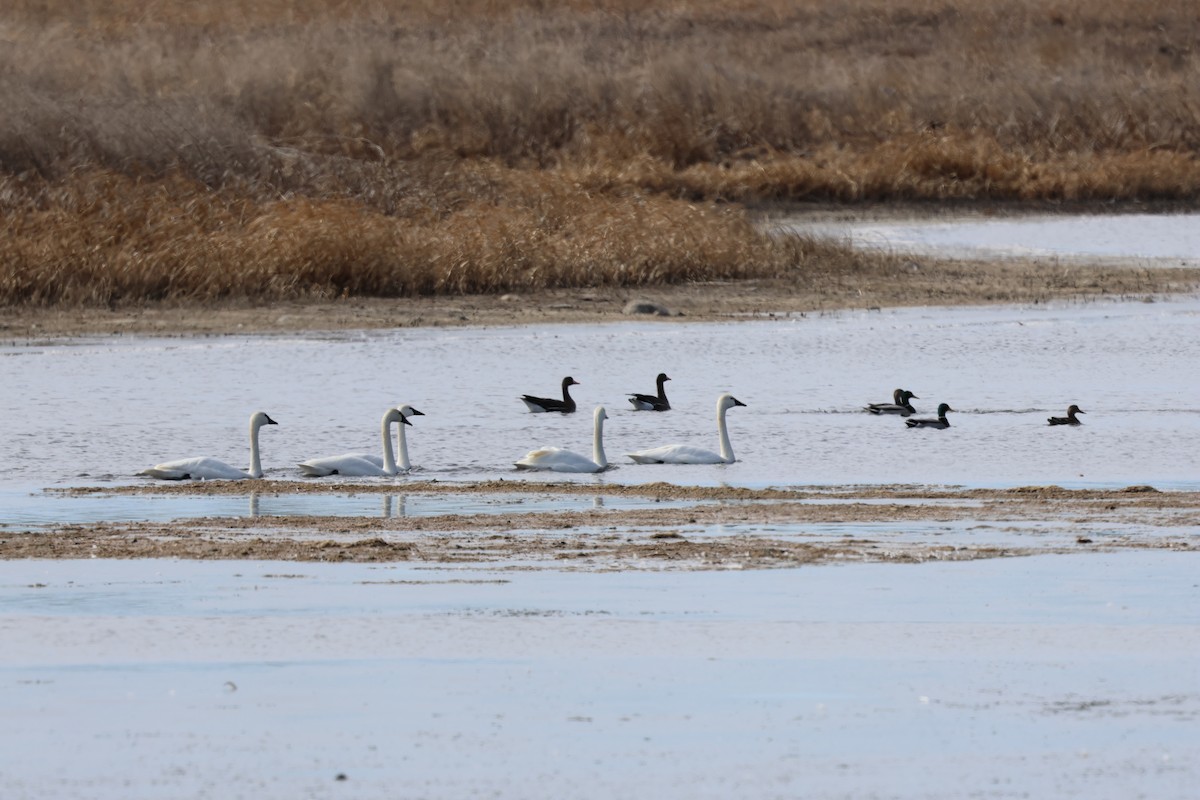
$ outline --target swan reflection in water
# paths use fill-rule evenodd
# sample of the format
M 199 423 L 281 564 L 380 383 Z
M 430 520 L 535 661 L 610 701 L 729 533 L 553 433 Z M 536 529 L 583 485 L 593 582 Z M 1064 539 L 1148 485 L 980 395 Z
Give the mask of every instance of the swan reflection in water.
M 406 503 L 407 499 L 406 495 L 383 495 L 381 515 L 382 518 L 400 517 L 407 517 Z M 261 510 L 260 491 L 251 491 L 248 496 L 248 510 L 247 514 L 249 518 L 257 518 L 265 515 Z M 276 510 L 275 514 L 289 512 Z M 267 512 L 265 516 L 272 516 L 272 512 Z
M 406 517 L 406 495 L 393 496 L 391 495 L 384 495 L 383 500 L 383 510 L 382 515 L 385 518 L 398 517 Z

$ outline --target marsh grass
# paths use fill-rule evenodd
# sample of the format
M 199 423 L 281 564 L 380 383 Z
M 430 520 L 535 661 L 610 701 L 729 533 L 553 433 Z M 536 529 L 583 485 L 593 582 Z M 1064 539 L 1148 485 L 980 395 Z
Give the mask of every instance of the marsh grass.
M 810 271 L 859 268 L 862 257 L 763 233 L 748 223 L 741 205 L 773 201 L 1195 202 L 1200 181 L 1200 16 L 1191 0 L 1090 0 L 1056 7 L 1032 0 L 848 0 L 844 2 L 559 0 L 270 0 L 249 4 L 225 0 L 12 0 L 0 14 L 0 195 L 0 304 L 111 305 L 142 302 L 487 292 L 588 285 L 631 286 L 714 278 L 803 276 Z

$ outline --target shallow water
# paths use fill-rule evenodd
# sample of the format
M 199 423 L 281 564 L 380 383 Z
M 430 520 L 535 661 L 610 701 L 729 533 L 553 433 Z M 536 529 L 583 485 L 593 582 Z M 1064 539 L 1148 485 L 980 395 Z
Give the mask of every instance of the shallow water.
M 261 494 L 253 491 L 248 495 L 159 495 L 27 493 L 0 490 L 0 505 L 4 510 L 0 530 L 33 530 L 42 526 L 78 523 L 137 521 L 164 522 L 182 518 L 311 516 L 345 516 L 391 518 L 448 515 L 476 515 L 579 511 L 597 508 L 624 510 L 651 508 L 679 508 L 711 503 L 703 500 L 676 501 L 634 497 L 515 494 L 511 495 L 329 494 Z
M 1200 769 L 1197 737 L 1200 608 L 1193 600 L 1200 553 L 1127 552 L 948 564 L 872 565 L 737 572 L 582 574 L 382 565 L 150 561 L 0 562 L 0 752 L 0 783 L 5 798 L 273 797 L 729 798 L 756 797 L 953 799 L 1031 797 L 1182 800 L 1193 796 Z
M 379 418 L 388 405 L 408 401 L 424 412 L 407 431 L 416 479 L 465 480 L 527 477 L 511 464 L 531 447 L 552 443 L 590 454 L 591 406 L 603 402 L 609 409 L 605 443 L 614 471 L 569 479 L 595 484 L 664 481 L 684 484 L 753 486 L 901 483 L 997 486 L 1048 484 L 1081 487 L 1151 484 L 1161 489 L 1200 489 L 1200 377 L 1200 300 L 1189 298 L 1161 302 L 847 312 L 782 320 L 692 324 L 640 322 L 519 328 L 425 329 L 327 335 L 155 339 L 134 337 L 0 347 L 0 381 L 6 434 L 0 441 L 0 482 L 9 497 L 55 486 L 122 484 L 141 481 L 134 473 L 163 459 L 213 455 L 240 466 L 247 462 L 246 424 L 252 410 L 266 409 L 280 424 L 263 428 L 261 440 L 267 478 L 296 478 L 295 461 L 351 450 L 377 450 Z M 714 398 L 729 389 L 749 406 L 731 410 L 728 420 L 738 463 L 720 466 L 640 466 L 622 456 L 630 450 L 678 441 L 716 448 Z M 887 401 L 897 385 L 914 390 L 924 416 L 944 400 L 956 408 L 949 431 L 908 430 L 901 418 L 869 416 L 860 409 L 868 402 Z M 530 415 L 516 397 L 524 392 L 551 394 L 566 373 L 582 382 L 575 392 L 581 413 Z M 663 414 L 627 410 L 625 392 L 653 390 L 653 376 L 664 369 L 674 410 Z M 1072 403 L 1085 408 L 1084 426 L 1050 428 L 1045 418 Z
M 1200 266 L 1200 214 L 1123 214 L 1119 215 L 1036 215 L 988 218 L 968 217 L 812 223 L 804 218 L 778 221 L 777 228 L 842 240 L 862 248 L 962 258 L 989 258 L 1013 256 L 1141 263 L 1157 266 Z

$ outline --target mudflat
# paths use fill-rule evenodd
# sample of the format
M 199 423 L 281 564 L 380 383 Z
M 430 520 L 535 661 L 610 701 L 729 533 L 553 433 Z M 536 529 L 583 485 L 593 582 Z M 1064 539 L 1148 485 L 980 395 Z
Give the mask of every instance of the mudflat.
M 411 482 L 401 485 L 321 484 L 293 481 L 202 482 L 168 485 L 68 489 L 67 493 L 190 494 L 328 494 L 362 494 L 449 495 L 482 494 L 551 497 L 539 511 L 490 514 L 444 514 L 428 516 L 256 516 L 66 525 L 49 532 L 7 533 L 0 537 L 0 559 L 152 558 L 285 560 L 289 561 L 470 563 L 587 571 L 662 569 L 685 570 L 777 568 L 821 563 L 958 561 L 1043 554 L 1139 549 L 1200 550 L 1200 492 L 1160 492 L 1146 485 L 1107 490 L 1070 490 L 1055 486 L 990 489 L 902 486 L 860 486 L 782 489 L 682 486 L 664 483 L 637 486 L 528 483 L 503 480 L 471 483 Z M 584 511 L 553 509 L 553 496 L 582 495 L 598 497 L 598 507 Z M 644 497 L 648 502 L 637 508 L 604 509 L 604 497 Z M 674 506 L 655 508 L 653 502 L 670 500 Z
M 541 290 L 518 294 L 460 295 L 407 298 L 350 298 L 328 301 L 280 301 L 269 303 L 150 303 L 110 309 L 14 306 L 0 308 L 0 336 L 11 339 L 127 334 L 176 335 L 210 335 L 384 328 L 601 322 L 651 318 L 665 322 L 730 320 L 853 309 L 935 305 L 977 305 L 1105 298 L 1151 299 L 1156 295 L 1194 291 L 1200 284 L 1200 269 L 1123 265 L 1062 264 L 1039 261 L 950 261 L 894 258 L 864 261 L 859 270 L 798 275 L 792 278 L 696 282 L 640 288 L 603 287 Z

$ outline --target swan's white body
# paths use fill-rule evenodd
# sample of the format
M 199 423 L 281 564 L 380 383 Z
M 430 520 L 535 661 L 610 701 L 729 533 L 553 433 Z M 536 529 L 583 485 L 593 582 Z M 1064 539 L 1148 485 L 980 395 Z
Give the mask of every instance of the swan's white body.
M 726 393 L 719 396 L 717 403 L 717 423 L 720 442 L 720 453 L 693 446 L 680 444 L 668 445 L 627 454 L 635 462 L 641 464 L 707 464 L 734 463 L 736 459 L 731 445 L 726 422 L 726 411 L 732 407 L 745 405 L 730 394 Z
M 263 477 L 258 440 L 259 429 L 266 424 L 278 424 L 263 412 L 257 412 L 250 417 L 250 444 L 251 462 L 249 471 L 236 468 L 218 459 L 209 457 L 200 457 L 164 462 L 142 471 L 138 474 L 164 480 L 227 480 L 258 479 Z
M 311 459 L 297 464 L 305 477 L 323 477 L 333 475 L 348 477 L 384 477 L 397 475 L 398 470 L 391 441 L 390 428 L 392 423 L 400 421 L 402 429 L 407 422 L 398 408 L 389 408 L 383 416 L 381 422 L 381 434 L 382 458 L 360 453 L 348 453 L 336 456 Z
M 397 408 L 405 421 L 398 425 L 397 442 L 397 472 L 406 472 L 412 469 L 408 451 L 405 426 L 411 424 L 406 421 L 413 416 L 425 415 L 407 403 Z M 384 468 L 384 458 L 378 455 L 361 454 L 364 458 L 380 468 Z
M 595 473 L 605 470 L 609 466 L 603 446 L 603 423 L 607 416 L 604 406 L 598 406 L 594 412 L 593 455 L 591 459 L 577 453 L 556 447 L 545 447 L 531 451 L 514 464 L 519 469 L 577 473 Z

